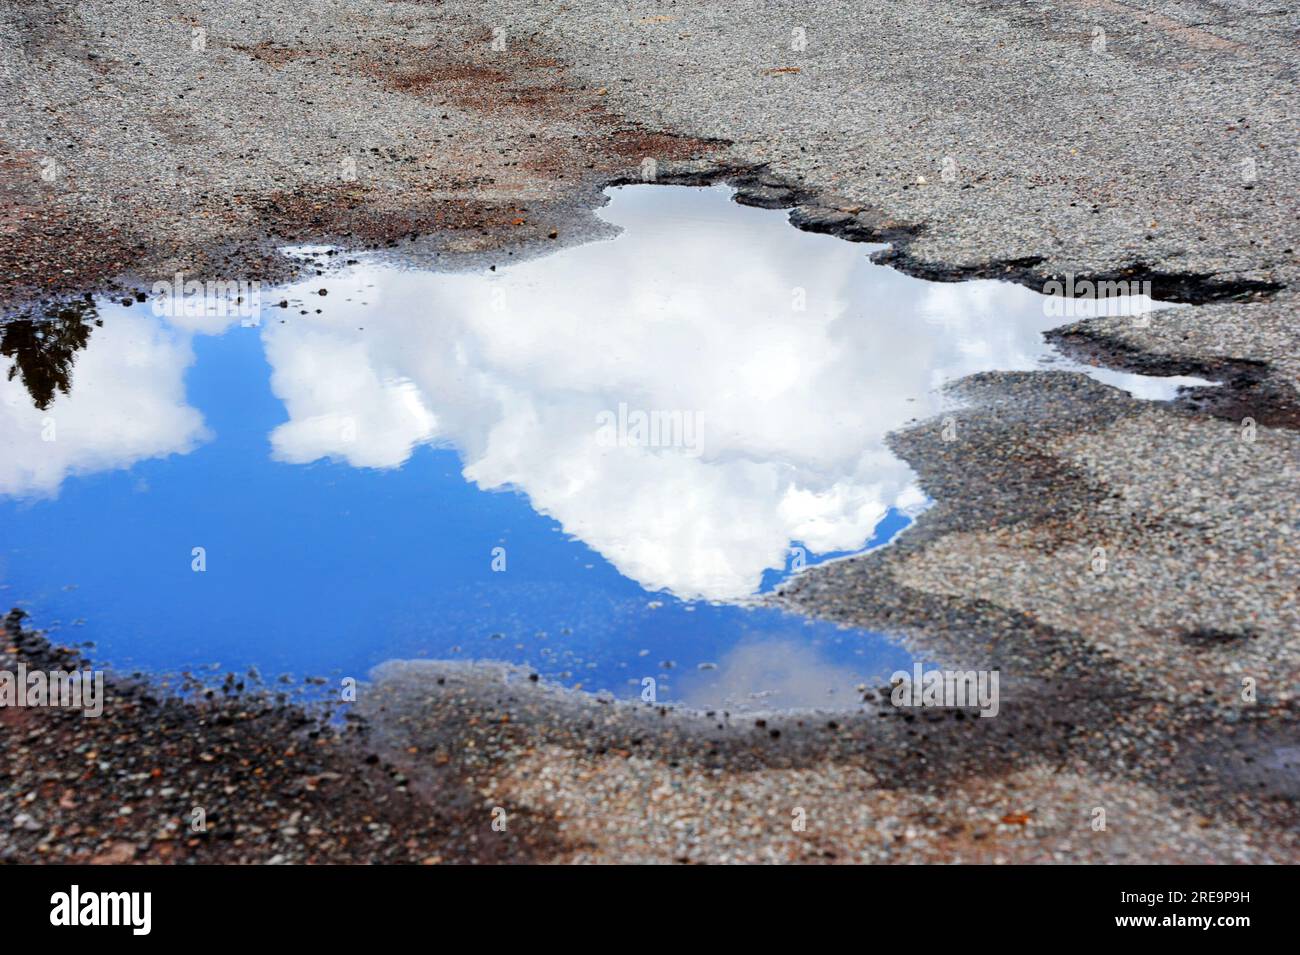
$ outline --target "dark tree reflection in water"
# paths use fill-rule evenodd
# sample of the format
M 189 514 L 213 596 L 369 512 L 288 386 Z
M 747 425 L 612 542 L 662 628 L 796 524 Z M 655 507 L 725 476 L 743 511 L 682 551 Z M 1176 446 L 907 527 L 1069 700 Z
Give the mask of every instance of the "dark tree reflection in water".
M 0 354 L 15 361 L 8 370 L 9 381 L 19 376 L 37 409 L 47 411 L 57 392 L 68 394 L 76 352 L 87 348 L 92 328 L 102 324 L 93 301 L 79 299 L 56 305 L 47 310 L 44 318 L 15 320 L 0 326 Z

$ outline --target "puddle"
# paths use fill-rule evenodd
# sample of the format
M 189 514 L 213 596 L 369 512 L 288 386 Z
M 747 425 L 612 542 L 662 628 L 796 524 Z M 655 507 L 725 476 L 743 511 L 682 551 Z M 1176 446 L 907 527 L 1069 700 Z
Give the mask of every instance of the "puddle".
M 453 658 L 522 662 L 565 684 L 635 696 L 652 677 L 659 698 L 709 705 L 831 705 L 911 662 L 889 639 L 744 604 L 800 566 L 887 543 L 926 503 L 909 468 L 883 446 L 885 433 L 944 410 L 943 383 L 983 369 L 1079 368 L 1054 355 L 1040 334 L 1063 320 L 1047 316 L 1040 294 L 1001 282 L 930 283 L 869 263 L 867 247 L 792 229 L 782 213 L 734 205 L 727 189 L 636 186 L 615 190 L 603 216 L 625 230 L 618 237 L 471 274 L 406 270 L 377 259 L 299 249 L 327 273 L 284 289 L 262 290 L 260 310 L 246 315 L 101 301 L 41 324 L 0 329 L 10 377 L 0 382 L 0 603 L 22 606 L 64 643 L 94 642 L 96 660 L 161 673 L 208 665 L 223 671 L 361 676 L 384 659 Z M 1081 368 L 1142 398 L 1166 398 L 1197 379 L 1163 379 Z

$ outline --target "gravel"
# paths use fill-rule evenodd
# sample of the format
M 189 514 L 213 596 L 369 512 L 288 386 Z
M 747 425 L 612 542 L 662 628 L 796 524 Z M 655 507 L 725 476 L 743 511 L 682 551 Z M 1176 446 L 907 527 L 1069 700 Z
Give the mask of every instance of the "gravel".
M 1002 670 L 1003 707 L 995 720 L 904 714 L 873 696 L 852 714 L 709 715 L 601 702 L 499 667 L 393 663 L 360 693 L 353 727 L 306 767 L 272 754 L 295 732 L 323 732 L 301 711 L 270 704 L 212 719 L 213 700 L 113 706 L 103 722 L 30 711 L 6 720 L 0 859 L 741 861 L 1298 862 L 1300 614 L 1296 604 L 1300 401 L 1296 385 L 1296 12 L 1271 5 L 1113 2 L 649 3 L 634 7 L 499 0 L 429 4 L 346 0 L 77 2 L 1 5 L 0 85 L 7 108 L 0 117 L 0 305 L 11 314 L 47 298 L 145 286 L 176 271 L 238 279 L 286 277 L 281 244 L 329 240 L 447 269 L 536 254 L 595 235 L 603 186 L 642 177 L 649 158 L 661 182 L 733 181 L 743 202 L 790 208 L 793 224 L 855 240 L 888 240 L 894 266 L 940 280 L 992 275 L 1035 286 L 1061 276 L 1148 280 L 1159 297 L 1197 304 L 1133 319 L 1087 319 L 1050 333 L 1065 352 L 1103 365 L 1222 381 L 1168 403 L 1140 402 L 1076 373 L 983 374 L 954 385 L 956 441 L 925 421 L 891 439 L 936 504 L 888 549 L 807 571 L 775 598 L 789 607 L 893 634 L 930 659 Z M 220 745 L 205 798 L 228 799 L 222 840 L 183 838 L 175 830 Z M 346 799 L 289 786 L 289 772 L 348 780 Z M 134 777 L 151 760 L 163 774 L 157 785 Z

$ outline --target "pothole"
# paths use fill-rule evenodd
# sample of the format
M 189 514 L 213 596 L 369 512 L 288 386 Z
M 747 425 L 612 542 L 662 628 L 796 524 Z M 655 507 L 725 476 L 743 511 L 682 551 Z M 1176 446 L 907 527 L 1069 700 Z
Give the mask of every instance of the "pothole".
M 1202 379 L 1142 376 L 1077 365 L 1056 354 L 1041 333 L 1065 321 L 1045 296 L 1005 281 L 928 282 L 868 261 L 869 247 L 790 228 L 783 213 L 732 204 L 726 187 L 629 186 L 613 190 L 603 216 L 624 231 L 617 237 L 475 272 L 408 270 L 377 257 L 300 248 L 323 274 L 280 289 L 191 287 L 179 276 L 147 302 L 108 301 L 0 330 L 10 366 L 0 413 L 4 593 L 58 641 L 95 644 L 94 657 L 160 674 L 192 668 L 359 677 L 385 659 L 488 659 L 529 666 L 549 680 L 629 696 L 738 707 L 854 705 L 856 684 L 878 684 L 912 658 L 886 637 L 794 617 L 750 600 L 802 567 L 888 543 L 927 502 L 908 466 L 885 447 L 887 433 L 925 418 L 944 426 L 945 384 L 979 370 L 1075 369 L 1141 398 L 1164 400 Z

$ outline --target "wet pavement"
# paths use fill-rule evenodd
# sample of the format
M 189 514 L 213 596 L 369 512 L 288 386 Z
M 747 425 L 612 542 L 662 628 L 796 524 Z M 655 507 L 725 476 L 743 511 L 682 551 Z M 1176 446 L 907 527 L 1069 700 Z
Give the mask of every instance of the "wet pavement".
M 708 7 L 612 18 L 584 7 L 352 4 L 349 19 L 317 17 L 290 0 L 193 12 L 203 42 L 169 4 L 141 4 L 126 23 L 117 5 L 45 3 L 8 8 L 0 76 L 15 107 L 3 122 L 6 302 L 113 289 L 117 300 L 170 275 L 240 280 L 314 274 L 311 257 L 295 266 L 277 250 L 289 242 L 386 249 L 384 263 L 488 268 L 609 234 L 593 214 L 608 183 L 643 179 L 648 158 L 659 181 L 732 181 L 747 203 L 789 208 L 801 229 L 894 246 L 878 253 L 914 276 L 1007 278 L 1040 291 L 1050 278 L 1151 280 L 1159 298 L 1210 304 L 1083 321 L 1051 335 L 1060 370 L 1098 362 L 1112 371 L 1045 373 L 1036 334 L 1022 362 L 953 364 L 966 379 L 909 418 L 879 428 L 881 456 L 933 503 L 889 547 L 796 576 L 778 598 L 798 610 L 870 633 L 888 633 L 918 657 L 1001 667 L 1005 700 L 997 720 L 853 718 L 823 725 L 753 716 L 724 747 L 709 717 L 652 737 L 641 721 L 671 719 L 656 708 L 619 708 L 493 668 L 387 674 L 361 702 L 374 746 L 436 805 L 457 805 L 455 849 L 474 858 L 832 861 L 1295 861 L 1296 637 L 1296 431 L 1292 107 L 1290 14 L 1240 17 L 1203 3 L 1141 10 L 1068 2 L 1027 9 L 914 1 L 869 13 L 833 5 L 760 15 Z M 6 782 L 5 807 L 40 789 L 41 808 L 5 834 L 7 851 L 107 852 L 117 806 L 69 804 L 43 783 L 37 753 Z M 193 428 L 222 402 L 186 400 L 174 361 L 148 362 L 177 339 L 141 338 L 141 381 L 172 383 L 156 423 L 206 449 Z M 251 802 L 226 817 L 235 859 L 312 858 L 297 834 L 257 833 L 275 815 Z M 26 400 L 56 402 L 62 373 L 114 334 L 107 323 L 88 334 L 70 322 Z M 1099 384 L 1116 371 L 1222 381 L 1168 403 L 1140 400 Z M 121 751 L 105 762 L 113 793 L 141 790 Z M 148 738 L 158 720 L 122 712 L 117 739 Z M 503 803 L 523 826 L 493 842 L 489 813 Z M 161 447 L 129 432 L 120 437 L 147 468 Z M 285 433 L 309 453 L 329 446 L 310 426 Z M 262 332 L 241 328 L 207 342 L 240 341 L 256 356 Z M 769 570 L 794 537 L 745 558 Z M 60 752 L 75 753 L 91 736 L 72 723 Z M 20 328 L 10 340 L 20 355 L 46 350 Z M 273 421 L 245 432 L 265 456 Z M 366 339 L 335 337 L 372 367 Z M 185 771 L 167 754 L 177 735 L 158 750 L 165 776 Z M 181 811 L 182 796 L 150 804 L 167 819 Z M 740 653 L 737 670 L 764 673 L 762 657 Z M 789 817 L 802 807 L 814 836 L 795 834 Z M 201 712 L 186 733 L 210 746 Z M 61 483 L 60 467 L 18 479 Z M 194 331 L 195 371 L 209 358 Z M 142 607 L 123 600 L 118 626 Z M 606 557 L 627 575 L 628 554 Z

